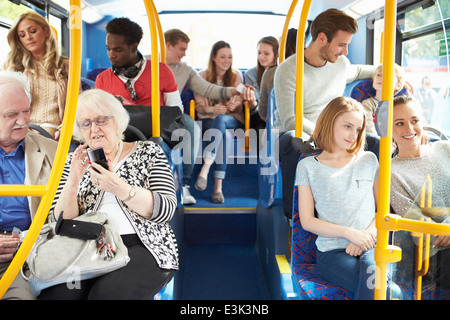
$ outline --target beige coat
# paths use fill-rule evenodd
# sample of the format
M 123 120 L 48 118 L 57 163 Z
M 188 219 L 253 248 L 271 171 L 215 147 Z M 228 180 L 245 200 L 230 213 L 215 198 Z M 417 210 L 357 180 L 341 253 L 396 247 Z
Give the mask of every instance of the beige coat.
M 25 185 L 46 185 L 51 172 L 57 148 L 58 143 L 51 139 L 42 136 L 42 135 L 29 131 L 25 137 Z M 31 217 L 33 219 L 40 203 L 41 197 L 35 196 L 28 196 L 28 199 Z

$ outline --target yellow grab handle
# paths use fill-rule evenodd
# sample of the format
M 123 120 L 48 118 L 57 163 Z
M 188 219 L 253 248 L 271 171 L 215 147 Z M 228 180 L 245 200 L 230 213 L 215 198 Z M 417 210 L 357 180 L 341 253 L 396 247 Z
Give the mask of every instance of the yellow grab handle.
M 295 125 L 295 138 L 302 138 L 303 126 L 303 84 L 304 62 L 304 52 L 303 48 L 305 40 L 305 32 L 307 23 L 307 19 L 311 4 L 311 0 L 306 0 L 303 4 L 297 35 L 297 39 L 296 50 L 297 53 L 296 58 L 296 95 L 295 106 L 296 110 Z
M 156 16 L 156 10 L 152 0 L 144 0 L 144 2 L 148 18 L 150 28 L 151 42 L 151 75 L 152 105 L 152 136 L 156 138 L 156 137 L 160 137 L 160 101 L 159 78 L 159 60 L 155 57 L 158 57 L 158 50 Z

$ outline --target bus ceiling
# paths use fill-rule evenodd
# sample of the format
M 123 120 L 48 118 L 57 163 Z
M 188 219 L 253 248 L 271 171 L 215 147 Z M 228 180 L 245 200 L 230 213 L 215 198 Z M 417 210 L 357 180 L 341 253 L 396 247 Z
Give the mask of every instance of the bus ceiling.
M 177 14 L 200 13 L 229 13 L 277 15 L 286 15 L 292 3 L 292 0 L 248 0 L 244 1 L 240 0 L 215 1 L 205 0 L 193 0 L 189 1 L 181 0 L 154 0 L 155 6 L 160 14 Z M 146 11 L 144 1 L 140 0 L 81 0 L 82 6 L 82 16 L 85 21 L 89 23 L 94 23 L 99 21 L 106 16 L 130 16 L 145 15 Z M 337 8 L 345 11 L 356 18 L 370 13 L 384 6 L 385 0 L 322 0 L 313 2 L 310 9 L 309 16 L 311 20 L 321 12 L 329 8 Z M 53 2 L 69 11 L 70 0 L 51 0 Z M 303 1 L 299 0 L 297 4 L 296 10 L 299 16 Z M 399 0 L 398 3 L 404 2 L 408 2 L 408 0 Z M 49 0 L 37 0 L 41 2 L 49 2 Z

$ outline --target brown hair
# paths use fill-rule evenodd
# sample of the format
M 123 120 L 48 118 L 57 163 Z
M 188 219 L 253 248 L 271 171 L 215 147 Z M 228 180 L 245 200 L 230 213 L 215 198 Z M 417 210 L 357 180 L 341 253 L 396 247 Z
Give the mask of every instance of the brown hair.
M 206 80 L 212 83 L 217 83 L 217 78 L 215 64 L 213 60 L 217 55 L 218 51 L 223 48 L 231 48 L 227 42 L 223 41 L 218 41 L 212 47 L 208 64 L 208 67 L 206 71 Z M 232 64 L 229 68 L 225 73 L 223 80 L 223 86 L 233 86 L 235 79 L 236 75 L 232 68 Z
M 171 29 L 169 30 L 168 30 L 164 33 L 165 43 L 169 43 L 173 46 L 174 46 L 180 41 L 187 43 L 191 42 L 189 36 L 182 31 L 178 29 Z
M 316 124 L 313 134 L 313 138 L 318 148 L 327 151 L 331 151 L 333 143 L 333 130 L 336 119 L 342 114 L 346 112 L 356 111 L 361 113 L 363 117 L 362 129 L 359 133 L 357 138 L 353 145 L 346 151 L 353 155 L 358 153 L 365 145 L 365 137 L 366 117 L 361 104 L 353 98 L 345 97 L 337 97 L 330 102 L 321 113 L 318 118 Z
M 278 41 L 275 37 L 271 36 L 267 36 L 259 40 L 258 45 L 259 46 L 262 42 L 271 46 L 274 54 L 274 58 L 273 65 L 277 65 L 279 50 L 279 45 Z M 258 86 L 260 86 L 262 77 L 265 70 L 265 69 L 260 63 L 258 58 L 257 61 L 257 82 Z
M 331 42 L 336 32 L 340 30 L 348 32 L 354 35 L 358 30 L 358 25 L 355 19 L 342 11 L 335 9 L 329 9 L 319 14 L 314 20 L 311 25 L 311 31 L 312 41 L 315 41 L 320 33 L 323 32 L 327 37 L 328 42 Z
M 402 105 L 409 105 L 415 109 L 418 112 L 420 119 L 423 119 L 422 114 L 422 110 L 420 102 L 416 99 L 411 96 L 406 95 L 402 95 L 400 96 L 394 97 L 393 102 L 393 108 L 395 108 L 395 106 Z M 422 145 L 427 144 L 430 142 L 428 135 L 424 132 L 422 130 L 422 136 L 421 143 Z M 398 147 L 394 140 L 393 140 L 394 145 L 398 152 Z

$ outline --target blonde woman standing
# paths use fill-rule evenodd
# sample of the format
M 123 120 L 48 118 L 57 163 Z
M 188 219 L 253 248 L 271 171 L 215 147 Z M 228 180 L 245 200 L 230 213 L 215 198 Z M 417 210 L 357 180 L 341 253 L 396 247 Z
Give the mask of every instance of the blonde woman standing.
M 69 59 L 60 55 L 58 52 L 57 42 L 49 24 L 42 16 L 35 12 L 21 14 L 10 30 L 7 37 L 11 50 L 8 55 L 3 67 L 6 70 L 18 71 L 24 73 L 28 78 L 29 83 L 32 96 L 32 105 L 30 122 L 41 126 L 55 138 L 59 137 L 60 129 L 64 114 L 66 93 L 68 80 Z

